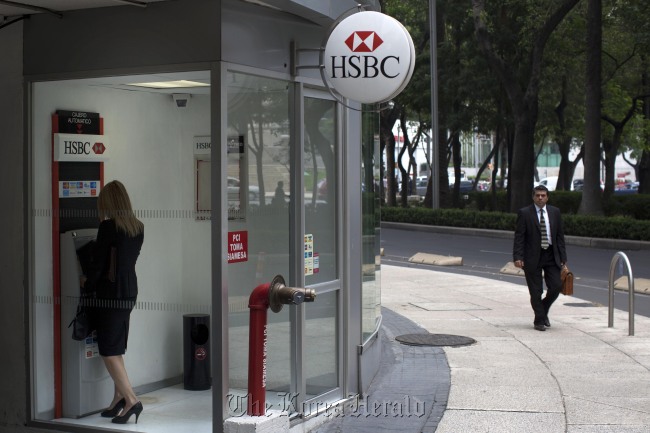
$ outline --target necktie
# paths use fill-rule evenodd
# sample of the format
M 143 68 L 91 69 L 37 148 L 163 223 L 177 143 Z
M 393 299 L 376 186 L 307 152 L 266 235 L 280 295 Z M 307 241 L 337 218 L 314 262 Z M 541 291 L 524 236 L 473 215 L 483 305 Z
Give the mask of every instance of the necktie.
M 544 209 L 540 209 L 540 217 L 541 239 L 541 245 L 542 249 L 547 249 L 549 246 L 546 226 L 544 214 Z

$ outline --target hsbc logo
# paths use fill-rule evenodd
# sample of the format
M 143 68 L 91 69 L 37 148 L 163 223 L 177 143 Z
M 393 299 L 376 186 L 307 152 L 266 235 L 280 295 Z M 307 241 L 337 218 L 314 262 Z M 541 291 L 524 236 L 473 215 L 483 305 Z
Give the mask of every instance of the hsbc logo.
M 90 142 L 64 140 L 63 144 L 64 146 L 64 154 L 69 155 L 90 155 L 91 150 L 94 154 L 99 155 L 103 154 L 106 149 L 103 143 L 99 142 L 92 144 L 92 147 Z
M 362 53 L 374 52 L 379 46 L 383 45 L 383 41 L 377 33 L 373 31 L 355 31 L 345 40 L 345 44 L 349 47 L 352 52 Z
M 324 66 L 324 77 L 326 84 L 344 97 L 364 103 L 382 102 L 390 99 L 401 92 L 410 79 L 414 68 L 415 51 L 411 37 L 403 26 L 395 19 L 377 12 L 360 12 L 343 20 L 334 28 L 327 41 L 325 49 L 321 56 L 321 62 Z
M 54 161 L 107 161 L 110 152 L 110 143 L 107 136 L 91 134 L 77 134 L 55 133 L 54 136 Z

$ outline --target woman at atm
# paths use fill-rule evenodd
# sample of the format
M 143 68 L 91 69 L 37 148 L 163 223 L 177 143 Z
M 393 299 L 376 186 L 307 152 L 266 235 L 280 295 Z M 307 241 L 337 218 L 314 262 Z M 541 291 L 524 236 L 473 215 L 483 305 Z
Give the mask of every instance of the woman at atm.
M 106 184 L 100 192 L 97 203 L 100 222 L 96 240 L 91 250 L 90 270 L 81 280 L 81 286 L 86 294 L 92 298 L 92 303 L 88 310 L 91 325 L 96 329 L 99 352 L 114 383 L 114 395 L 111 404 L 101 413 L 101 417 L 111 417 L 113 423 L 124 424 L 134 415 L 136 424 L 143 407 L 142 403 L 138 401 L 130 383 L 123 359 L 127 346 L 130 315 L 136 301 L 138 289 L 135 265 L 143 243 L 144 233 L 144 224 L 135 217 L 127 191 L 121 182 L 115 180 Z

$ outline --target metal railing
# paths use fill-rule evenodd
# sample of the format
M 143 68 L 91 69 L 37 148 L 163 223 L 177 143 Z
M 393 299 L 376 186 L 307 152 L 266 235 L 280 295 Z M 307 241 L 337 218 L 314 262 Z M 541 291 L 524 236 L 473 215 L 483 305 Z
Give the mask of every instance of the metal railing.
M 618 251 L 613 257 L 610 265 L 609 278 L 609 302 L 608 323 L 608 327 L 613 327 L 614 316 L 613 318 L 614 310 L 614 275 L 616 267 L 620 260 L 623 260 L 627 270 L 628 284 L 629 312 L 628 310 L 629 320 L 629 336 L 634 336 L 634 298 L 635 294 L 634 285 L 634 280 L 631 266 L 628 258 L 625 253 Z

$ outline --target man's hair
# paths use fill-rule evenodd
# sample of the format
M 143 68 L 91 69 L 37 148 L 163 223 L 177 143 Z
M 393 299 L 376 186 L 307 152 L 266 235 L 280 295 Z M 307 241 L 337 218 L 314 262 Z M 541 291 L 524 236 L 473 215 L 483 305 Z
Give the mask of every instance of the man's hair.
M 548 196 L 549 191 L 547 187 L 544 185 L 539 184 L 541 185 L 537 185 L 533 188 L 532 195 L 533 193 L 533 197 L 537 191 L 544 191 Z

